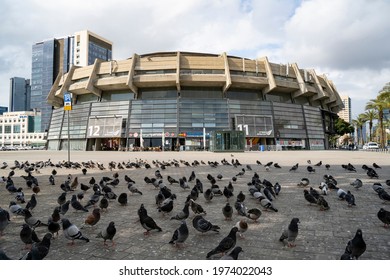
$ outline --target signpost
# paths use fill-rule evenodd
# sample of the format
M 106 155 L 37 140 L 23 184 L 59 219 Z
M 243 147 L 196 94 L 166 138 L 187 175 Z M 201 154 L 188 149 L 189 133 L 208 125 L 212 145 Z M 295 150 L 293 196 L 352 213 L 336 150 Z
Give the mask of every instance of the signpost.
M 72 108 L 72 97 L 70 93 L 65 93 L 64 96 L 64 111 L 67 111 L 68 123 L 68 163 L 70 163 L 70 113 L 69 113 Z

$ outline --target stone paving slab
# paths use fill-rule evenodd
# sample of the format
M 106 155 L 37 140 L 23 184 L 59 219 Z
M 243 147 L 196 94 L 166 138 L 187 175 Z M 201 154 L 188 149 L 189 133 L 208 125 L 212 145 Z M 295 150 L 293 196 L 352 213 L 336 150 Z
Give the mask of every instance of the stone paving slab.
M 211 186 L 206 177 L 208 173 L 212 175 L 223 174 L 223 179 L 217 182 L 221 189 L 228 184 L 232 177 L 248 164 L 252 167 L 252 171 L 247 170 L 234 185 L 234 196 L 241 190 L 246 194 L 246 204 L 248 208 L 257 207 L 263 210 L 258 223 L 249 222 L 249 228 L 242 238 L 237 238 L 237 245 L 242 247 L 244 251 L 239 258 L 257 260 L 304 260 L 309 259 L 326 260 L 339 259 L 344 250 L 348 240 L 352 238 L 358 227 L 362 229 L 367 248 L 361 259 L 385 260 L 390 258 L 390 228 L 384 228 L 376 215 L 381 207 L 390 211 L 390 202 L 384 204 L 370 187 L 375 182 L 380 182 L 386 190 L 390 191 L 385 181 L 390 179 L 390 154 L 356 151 L 294 151 L 227 153 L 193 152 L 71 152 L 71 161 L 99 161 L 107 167 L 109 161 L 122 162 L 141 160 L 149 162 L 153 167 L 149 169 L 141 168 L 105 170 L 89 169 L 87 175 L 82 175 L 80 169 L 57 168 L 56 186 L 49 185 L 48 177 L 53 167 L 40 168 L 40 173 L 33 173 L 39 180 L 41 191 L 37 196 L 38 205 L 33 211 L 34 216 L 46 221 L 57 204 L 56 199 L 62 192 L 59 185 L 66 179 L 67 175 L 78 176 L 80 182 L 87 184 L 92 175 L 99 180 L 103 176 L 111 176 L 118 171 L 120 183 L 113 191 L 118 194 L 128 192 L 129 204 L 121 207 L 117 201 L 111 201 L 107 211 L 102 213 L 101 220 L 93 227 L 85 227 L 80 230 L 89 238 L 91 242 L 76 241 L 74 246 L 66 245 L 70 242 L 64 237 L 61 229 L 58 237 L 52 240 L 50 251 L 45 259 L 60 260 L 70 260 L 173 259 L 198 260 L 207 258 L 206 256 L 242 217 L 235 212 L 232 221 L 223 220 L 222 209 L 227 200 L 224 196 L 214 197 L 210 203 L 206 202 L 202 193 L 196 202 L 202 205 L 207 213 L 204 217 L 221 228 L 220 233 L 211 233 L 201 234 L 192 227 L 192 219 L 194 215 L 191 211 L 187 223 L 190 232 L 184 248 L 179 249 L 168 243 L 180 222 L 169 218 L 182 209 L 189 190 L 182 190 L 177 184 L 169 185 L 165 177 L 169 175 L 177 179 L 183 176 L 188 178 L 192 170 L 203 183 L 204 190 Z M 350 208 L 345 201 L 340 201 L 337 197 L 335 191 L 331 191 L 326 198 L 330 205 L 330 210 L 321 212 L 317 206 L 309 206 L 303 195 L 304 187 L 296 186 L 302 177 L 310 178 L 310 186 L 317 189 L 325 173 L 335 177 L 340 188 L 351 191 L 355 196 L 357 206 Z M 283 188 L 274 203 L 278 213 L 264 211 L 256 200 L 250 196 L 247 185 L 256 171 L 262 179 L 266 179 L 273 183 L 279 182 Z M 177 196 L 172 213 L 164 215 L 157 211 L 155 203 L 156 189 L 151 185 L 147 185 L 143 180 L 145 176 L 152 177 L 157 169 L 161 171 L 166 183 Z M 19 236 L 21 226 L 24 222 L 23 217 L 13 217 L 0 238 L 0 248 L 13 258 L 19 258 L 27 252 Z M 0 152 L 0 163 L 5 162 L 12 167 L 14 160 L 34 162 L 50 160 L 54 163 L 67 160 L 67 153 L 55 151 L 17 151 L 13 152 Z M 295 248 L 287 248 L 278 240 L 281 233 L 293 217 L 300 218 L 299 233 Z M 150 215 L 163 230 L 144 237 L 144 230 L 139 223 L 137 211 L 142 202 Z M 117 231 L 115 239 L 116 246 L 103 246 L 103 240 L 94 236 L 111 221 L 115 221 Z M 178 167 L 168 167 L 164 170 L 153 165 L 152 160 L 168 161 L 173 159 L 191 162 L 203 160 L 206 164 L 195 167 L 188 167 L 182 164 Z M 71 208 L 65 216 L 80 229 L 88 213 L 78 212 Z M 16 169 L 13 178 L 16 186 L 23 187 L 27 199 L 31 198 L 32 190 L 28 189 L 21 175 L 25 175 L 25 171 Z M 14 195 L 8 194 L 3 183 L 0 186 L 0 207 L 7 210 L 10 201 L 14 199 Z M 370 179 L 361 167 L 364 163 L 370 167 L 375 162 L 383 168 L 377 170 L 380 179 Z M 207 165 L 208 160 L 221 162 L 222 158 L 228 161 L 238 159 L 243 166 L 237 168 L 220 164 L 216 169 Z M 124 180 L 125 173 L 133 179 L 143 195 L 130 195 Z M 309 174 L 306 169 L 310 158 L 312 165 L 322 160 L 323 164 L 314 174 Z M 283 167 L 279 170 L 273 167 L 267 172 L 263 166 L 270 161 L 277 162 Z M 340 165 L 349 163 L 355 165 L 357 173 L 345 172 Z M 365 185 L 357 191 L 349 184 L 359 177 Z M 35 230 L 41 238 L 48 230 L 42 226 Z M 289 172 L 290 167 L 296 163 L 300 163 L 297 172 Z M 10 171 L 9 167 L 0 170 L 0 176 L 7 176 Z M 90 189 L 85 194 L 84 203 L 92 193 Z M 325 169 L 326 162 L 331 165 L 330 171 Z M 256 165 L 256 160 L 262 161 L 262 165 Z M 230 203 L 234 205 L 235 197 L 230 199 Z M 66 198 L 72 197 L 70 192 Z

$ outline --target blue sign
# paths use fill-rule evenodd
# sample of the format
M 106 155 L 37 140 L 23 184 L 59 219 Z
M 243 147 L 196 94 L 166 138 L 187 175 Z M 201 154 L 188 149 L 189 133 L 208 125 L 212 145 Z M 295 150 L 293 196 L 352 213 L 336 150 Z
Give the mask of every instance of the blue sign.
M 64 103 L 71 102 L 71 95 L 69 93 L 65 93 L 64 96 Z

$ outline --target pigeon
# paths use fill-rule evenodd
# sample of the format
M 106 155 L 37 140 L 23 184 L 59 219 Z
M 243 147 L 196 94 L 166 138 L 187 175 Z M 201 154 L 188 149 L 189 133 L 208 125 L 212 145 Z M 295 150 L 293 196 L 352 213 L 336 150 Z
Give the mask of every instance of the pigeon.
M 344 190 L 340 188 L 337 190 L 337 195 L 340 200 L 344 200 L 347 194 L 348 193 Z
M 228 235 L 222 239 L 219 243 L 214 249 L 207 253 L 206 258 L 208 259 L 212 256 L 216 254 L 220 254 L 220 253 L 224 254 L 231 250 L 235 247 L 236 243 L 236 234 L 238 230 L 238 228 L 237 227 L 233 227 L 230 231 Z
M 70 188 L 71 190 L 75 190 L 78 186 L 79 184 L 77 175 L 73 180 L 71 184 L 70 183 Z
M 197 215 L 193 218 L 192 223 L 194 228 L 198 231 L 202 233 L 213 231 L 219 233 L 220 227 L 216 225 L 214 225 L 210 222 L 208 220 L 204 219 L 202 215 Z
M 243 252 L 244 252 L 242 248 L 243 247 L 238 246 L 234 248 L 230 253 L 225 255 L 220 258 L 220 260 L 237 260 L 240 253 Z
M 233 196 L 233 192 L 231 191 L 225 186 L 223 192 L 223 194 L 226 198 L 228 202 L 229 200 L 229 198 Z
M 177 184 L 180 182 L 170 176 L 168 174 L 167 179 L 168 181 L 171 185 L 175 183 Z
M 87 209 L 78 201 L 77 196 L 76 194 L 73 194 L 71 199 L 70 204 L 74 210 L 75 209 L 77 211 L 81 211 L 88 212 L 89 210 Z
M 257 222 L 261 215 L 262 215 L 262 211 L 258 208 L 252 208 L 248 210 L 247 211 L 247 217 L 255 222 Z
M 277 182 L 276 182 L 273 187 L 274 189 L 275 195 L 278 196 L 281 190 L 281 185 Z
M 117 200 L 121 206 L 123 206 L 127 205 L 128 201 L 128 198 L 127 193 L 122 193 L 118 196 Z
M 375 183 L 372 185 L 372 189 L 378 194 L 383 190 L 384 190 L 382 185 L 380 184 L 382 183 Z
M 299 164 L 297 163 L 291 167 L 289 171 L 289 172 L 294 171 L 296 171 L 298 168 Z
M 143 228 L 146 229 L 146 232 L 144 232 L 144 235 L 149 235 L 151 230 L 156 230 L 160 232 L 162 231 L 162 230 L 150 216 L 148 216 L 147 211 L 142 203 L 138 211 L 138 215 L 140 220 L 140 222 Z
M 71 240 L 71 241 L 70 245 L 74 245 L 74 241 L 77 240 L 82 240 L 86 242 L 89 242 L 89 239 L 83 236 L 83 235 L 77 226 L 73 224 L 67 218 L 63 218 L 61 219 L 62 223 L 63 233 L 66 239 Z
M 245 216 L 246 218 L 247 214 L 247 209 L 243 202 L 237 201 L 236 201 L 234 206 L 235 206 L 236 211 L 237 209 L 237 214 L 241 216 Z
M 279 168 L 280 170 L 281 166 L 277 163 L 273 163 L 275 164 L 273 165 L 275 168 Z
M 376 169 L 381 169 L 381 168 L 378 164 L 374 163 L 373 162 L 373 167 Z
M 172 244 L 178 247 L 182 246 L 184 242 L 185 242 L 189 235 L 189 230 L 188 228 L 185 220 L 183 220 L 182 222 L 181 220 L 181 225 L 175 230 L 171 239 L 168 244 Z
M 103 212 L 103 210 L 107 210 L 109 203 L 108 199 L 105 197 L 103 197 L 99 202 L 99 207 Z
M 49 219 L 48 224 L 48 230 L 53 236 L 54 239 L 54 236 L 56 233 L 58 237 L 58 234 L 61 228 L 60 224 L 58 222 L 54 221 L 51 219 Z
M 305 187 L 308 186 L 310 182 L 308 178 L 302 178 L 301 181 L 296 185 L 299 186 Z
M 55 207 L 51 216 L 49 219 L 55 222 L 59 222 L 61 218 L 60 215 L 60 211 L 59 207 Z
M 383 203 L 387 202 L 385 201 L 390 201 L 390 195 L 383 189 L 379 191 L 378 195 L 381 200 L 383 200 Z
M 378 210 L 377 216 L 380 221 L 384 223 L 384 227 L 386 228 L 390 226 L 390 211 L 385 210 L 384 208 L 380 208 L 379 212 Z
M 322 161 L 319 161 L 319 162 L 314 165 L 318 167 L 322 165 Z
M 192 211 L 196 214 L 206 214 L 206 212 L 205 212 L 203 207 L 199 204 L 194 201 L 193 199 L 189 199 L 190 206 Z
M 129 183 L 127 187 L 131 194 L 138 194 L 142 195 L 143 193 L 140 191 L 138 189 L 133 183 Z
M 225 218 L 225 220 L 231 220 L 232 218 L 233 213 L 233 209 L 229 203 L 225 203 L 227 204 L 222 208 L 222 212 Z
M 7 256 L 5 252 L 1 249 L 0 250 L 0 260 L 13 260 Z
M 241 190 L 237 196 L 237 201 L 244 202 L 245 201 L 245 197 L 246 197 L 244 193 L 243 193 Z
M 113 246 L 115 245 L 115 241 L 114 243 L 113 239 L 116 233 L 116 229 L 115 224 L 113 221 L 111 221 L 108 226 L 101 230 L 96 236 L 96 238 L 102 238 L 104 241 L 103 245 L 104 244 L 106 247 L 106 240 L 111 240 Z
M 24 216 L 24 209 L 18 204 L 14 201 L 11 201 L 9 205 L 9 209 L 12 214 L 16 216 Z
M 30 249 L 31 249 L 33 242 L 40 242 L 40 241 L 36 233 L 31 228 L 28 224 L 24 223 L 22 226 L 22 228 L 19 235 L 21 240 L 25 245 L 25 249 L 29 248 Z
M 356 233 L 353 239 L 349 240 L 345 249 L 345 253 L 351 254 L 350 255 L 352 260 L 353 259 L 359 259 L 359 258 L 366 250 L 366 244 L 363 238 L 362 230 L 361 229 L 357 229 Z
M 322 211 L 329 210 L 330 208 L 329 204 L 328 203 L 322 195 L 320 195 L 317 201 L 317 203 L 320 207 L 321 212 Z
M 270 163 L 269 161 L 266 165 L 265 163 L 265 167 L 269 167 L 272 166 L 273 162 L 271 161 Z
M 309 205 L 316 204 L 317 204 L 317 200 L 308 190 L 304 190 L 304 196 L 305 200 L 309 202 Z
M 259 201 L 262 206 L 263 207 L 267 210 L 271 210 L 275 212 L 278 212 L 278 208 L 277 210 L 273 205 L 271 201 L 264 197 L 259 197 Z
M 310 187 L 309 192 L 315 199 L 318 199 L 320 195 L 320 193 L 316 190 L 312 188 L 314 187 Z
M 100 208 L 97 208 L 93 209 L 92 213 L 89 214 L 86 218 L 84 222 L 85 225 L 89 225 L 92 226 L 96 225 L 99 221 L 101 217 L 100 210 Z
M 248 223 L 243 219 L 242 219 L 238 221 L 235 226 L 236 227 L 238 228 L 238 232 L 240 237 L 243 238 L 244 238 L 244 235 L 243 235 L 248 229 Z
M 214 184 L 211 186 L 211 189 L 214 195 L 223 195 L 223 193 L 220 189 L 218 185 Z
M 31 196 L 30 200 L 27 203 L 25 208 L 31 211 L 35 208 L 37 204 L 36 196 L 37 195 L 33 193 Z
M 356 188 L 357 189 L 358 189 L 362 187 L 363 185 L 362 181 L 359 179 L 357 179 L 353 182 L 349 184 L 353 186 Z
M 170 218 L 172 219 L 170 220 L 184 220 L 188 218 L 189 214 L 189 204 L 190 203 L 186 202 L 182 210 L 183 211 L 181 211 L 174 216 Z
M 86 175 L 87 174 L 87 170 L 88 169 L 84 168 L 81 170 L 83 175 Z
M 214 195 L 213 190 L 212 192 L 211 188 L 210 188 L 206 190 L 203 194 L 206 201 L 206 202 L 210 202 L 213 199 Z
M 193 170 L 188 180 L 188 182 L 193 182 L 191 181 L 195 180 L 196 176 L 194 171 Z
M 307 171 L 310 173 L 315 173 L 315 169 L 311 166 L 307 166 Z
M 69 199 L 68 201 L 67 201 L 63 204 L 60 206 L 60 213 L 61 215 L 65 215 L 69 209 L 70 201 Z
M 283 242 L 287 241 L 287 246 L 290 247 L 294 247 L 296 246 L 295 241 L 298 235 L 298 223 L 300 223 L 299 218 L 293 218 L 290 223 L 287 229 L 283 231 L 282 235 L 280 236 L 279 241 Z
M 325 164 L 326 171 L 327 170 L 331 169 L 330 168 L 330 165 L 329 164 Z
M 53 236 L 51 233 L 46 233 L 41 242 L 34 243 L 31 249 L 22 259 L 31 260 L 42 260 L 48 255 L 51 243 L 51 240 Z
M 355 202 L 355 198 L 353 194 L 348 190 L 346 195 L 345 198 L 346 202 L 347 200 L 348 206 L 349 207 L 356 206 Z
M 50 185 L 55 185 L 55 179 L 53 175 L 50 175 L 49 177 L 49 181 Z
M 27 209 L 24 210 L 25 215 L 24 219 L 27 224 L 34 229 L 37 227 L 44 226 L 48 227 L 46 226 L 48 225 L 42 222 L 42 221 L 37 218 L 32 216 L 31 212 Z

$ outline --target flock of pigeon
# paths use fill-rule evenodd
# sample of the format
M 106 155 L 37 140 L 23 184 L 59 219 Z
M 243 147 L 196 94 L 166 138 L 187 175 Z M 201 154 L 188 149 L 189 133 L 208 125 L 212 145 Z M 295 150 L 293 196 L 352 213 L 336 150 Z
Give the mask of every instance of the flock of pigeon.
M 276 201 L 283 195 L 283 183 L 267 181 L 267 172 L 275 173 L 282 168 L 278 163 L 270 162 L 263 164 L 258 160 L 252 165 L 243 165 L 231 154 L 231 160 L 211 161 L 206 162 L 196 160 L 189 162 L 183 160 L 155 161 L 149 162 L 138 159 L 126 162 L 111 162 L 106 166 L 97 162 L 65 162 L 54 163 L 49 160 L 32 163 L 15 161 L 11 167 L 5 161 L 0 168 L 2 173 L 0 195 L 9 199 L 9 205 L 0 205 L 0 259 L 10 259 L 1 245 L 1 240 L 6 235 L 10 235 L 19 240 L 25 252 L 20 259 L 44 259 L 50 252 L 51 245 L 61 235 L 70 242 L 68 246 L 82 246 L 93 238 L 85 234 L 84 228 L 93 229 L 95 239 L 103 239 L 103 246 L 116 246 L 117 221 L 111 220 L 104 224 L 98 222 L 110 211 L 125 211 L 129 204 L 137 204 L 136 221 L 144 230 L 145 241 L 150 236 L 169 229 L 172 233 L 171 237 L 167 242 L 179 250 L 183 248 L 194 230 L 206 239 L 213 233 L 221 233 L 221 237 L 204 256 L 207 260 L 212 258 L 237 260 L 241 252 L 245 251 L 245 234 L 252 225 L 259 224 L 263 216 L 279 212 Z M 361 179 L 351 181 L 350 186 L 354 188 L 354 195 L 349 189 L 345 191 L 331 174 L 324 174 L 322 182 L 313 182 L 310 176 L 324 166 L 321 161 L 314 165 L 308 160 L 306 170 L 300 171 L 298 162 L 287 170 L 290 174 L 300 172 L 304 177 L 293 187 L 302 191 L 302 200 L 312 205 L 318 206 L 319 211 L 329 211 L 332 207 L 329 197 L 335 197 L 352 209 L 359 206 L 359 191 L 364 185 Z M 345 241 L 346 248 L 340 251 L 340 260 L 358 259 L 363 255 L 367 246 L 361 229 L 357 227 L 355 237 Z M 299 237 L 299 225 L 305 217 L 294 217 L 275 237 L 283 247 L 293 250 Z M 372 186 L 373 191 L 383 203 L 390 201 L 390 197 L 377 172 L 381 167 L 374 163 L 372 168 L 364 164 L 361 168 L 369 179 L 378 180 Z M 51 196 L 52 212 L 43 217 L 35 211 L 40 207 L 38 202 L 41 192 L 50 189 Z M 220 204 L 220 215 L 227 221 L 234 221 L 234 225 L 226 232 L 222 232 L 221 225 L 216 223 L 218 213 L 208 214 L 210 204 Z M 383 207 L 379 207 L 377 216 L 386 228 L 390 226 L 390 212 Z M 351 176 L 361 171 L 349 163 L 341 166 Z M 188 176 L 179 176 L 173 171 L 183 167 L 192 171 Z M 61 176 L 57 174 L 57 169 L 75 170 L 74 175 Z M 144 174 L 143 180 L 134 180 L 132 175 L 133 170 L 138 170 Z M 20 224 L 20 232 L 7 231 L 10 223 Z M 154 195 L 153 203 L 143 198 L 145 193 Z M 42 169 L 50 169 L 50 176 L 40 175 Z M 44 229 L 43 238 L 38 237 L 37 229 Z M 328 164 L 324 164 L 326 172 L 331 173 L 332 167 Z M 76 215 L 83 220 L 82 224 L 73 221 Z M 25 185 L 15 182 L 22 177 Z M 237 236 L 243 240 L 238 247 Z M 390 186 L 390 180 L 385 180 L 385 185 Z M 225 166 L 225 173 L 221 172 L 221 166 Z M 205 167 L 201 173 L 197 167 Z M 90 170 L 99 171 L 90 174 Z M 28 197 L 25 193 L 32 193 Z

